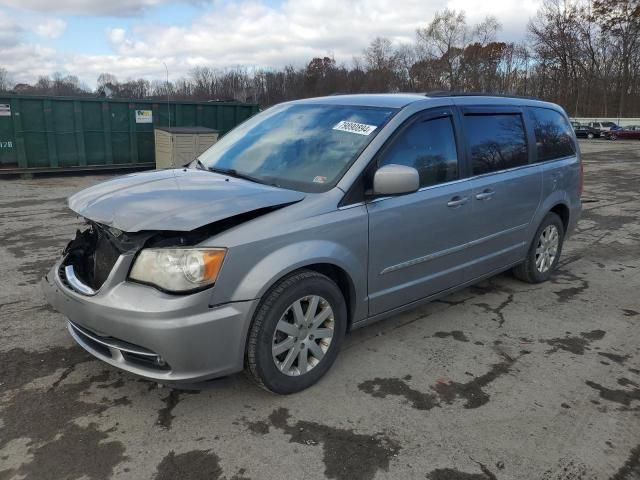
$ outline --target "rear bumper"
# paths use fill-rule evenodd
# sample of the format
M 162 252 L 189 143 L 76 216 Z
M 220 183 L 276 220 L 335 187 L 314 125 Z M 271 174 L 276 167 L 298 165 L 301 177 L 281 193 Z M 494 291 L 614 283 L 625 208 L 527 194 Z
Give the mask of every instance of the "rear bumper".
M 110 277 L 95 295 L 89 296 L 77 293 L 62 282 L 58 273 L 59 262 L 48 273 L 42 281 L 42 287 L 46 298 L 50 305 L 69 319 L 68 330 L 78 344 L 94 356 L 116 367 L 159 382 L 196 382 L 230 374 L 242 370 L 246 336 L 257 300 L 231 303 L 212 308 L 208 304 L 211 292 L 206 291 L 184 296 L 168 295 L 150 287 Z

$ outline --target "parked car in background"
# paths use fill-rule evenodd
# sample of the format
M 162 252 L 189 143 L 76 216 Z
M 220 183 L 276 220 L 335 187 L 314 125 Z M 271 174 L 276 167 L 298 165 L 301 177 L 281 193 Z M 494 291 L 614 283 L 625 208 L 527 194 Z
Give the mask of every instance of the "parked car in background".
M 596 129 L 602 133 L 607 132 L 612 130 L 616 130 L 620 128 L 618 125 L 613 122 L 589 122 L 588 125 L 593 128 Z
M 558 105 L 529 99 L 479 96 L 383 94 L 334 96 L 283 103 L 267 109 L 236 127 L 187 167 L 126 175 L 83 190 L 69 198 L 69 208 L 87 220 L 87 228 L 77 234 L 42 282 L 49 303 L 68 318 L 68 330 L 77 343 L 104 362 L 155 381 L 172 384 L 191 383 L 245 370 L 260 387 L 284 395 L 312 386 L 328 371 L 338 354 L 346 332 L 396 314 L 509 269 L 521 280 L 535 284 L 549 279 L 558 264 L 564 240 L 574 228 L 580 215 L 583 178 L 579 148 L 565 112 Z
M 622 128 L 624 129 L 620 129 L 609 131 L 604 133 L 605 138 L 610 140 L 625 139 L 640 139 L 640 129 Z
M 594 128 L 588 125 L 581 124 L 576 122 L 571 123 L 577 123 L 577 127 L 576 125 L 573 126 L 576 137 L 581 138 L 586 138 L 590 139 L 597 138 L 601 136 L 600 130 Z

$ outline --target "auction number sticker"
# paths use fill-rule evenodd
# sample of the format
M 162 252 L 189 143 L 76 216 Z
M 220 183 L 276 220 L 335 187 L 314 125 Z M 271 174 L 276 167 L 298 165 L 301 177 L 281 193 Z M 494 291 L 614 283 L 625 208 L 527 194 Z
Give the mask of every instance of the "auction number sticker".
M 0 141 L 0 149 L 12 149 L 13 147 L 13 141 Z
M 11 116 L 11 108 L 10 104 L 0 104 L 0 117 L 3 116 Z
M 376 126 L 364 124 L 356 122 L 342 120 L 332 128 L 336 130 L 368 136 L 377 128 Z

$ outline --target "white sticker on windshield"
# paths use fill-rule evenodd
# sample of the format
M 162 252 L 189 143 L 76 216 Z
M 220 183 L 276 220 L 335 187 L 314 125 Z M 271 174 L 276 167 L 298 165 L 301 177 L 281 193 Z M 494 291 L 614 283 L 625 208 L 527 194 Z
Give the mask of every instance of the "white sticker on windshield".
M 337 130 L 368 136 L 378 127 L 370 125 L 349 121 L 341 121 L 333 127 L 333 130 Z

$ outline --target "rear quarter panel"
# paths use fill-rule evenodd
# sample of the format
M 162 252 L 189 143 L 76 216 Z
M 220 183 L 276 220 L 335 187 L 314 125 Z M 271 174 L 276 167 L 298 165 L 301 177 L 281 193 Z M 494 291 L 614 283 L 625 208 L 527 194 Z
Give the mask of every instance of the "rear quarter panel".
M 570 235 L 575 227 L 580 215 L 581 209 L 581 203 L 579 194 L 581 169 L 579 153 L 574 157 L 570 157 L 540 164 L 543 171 L 543 187 L 541 208 L 537 213 L 537 219 L 533 222 L 535 226 L 533 233 L 546 214 L 557 204 L 563 204 L 569 208 L 569 222 L 566 234 Z

